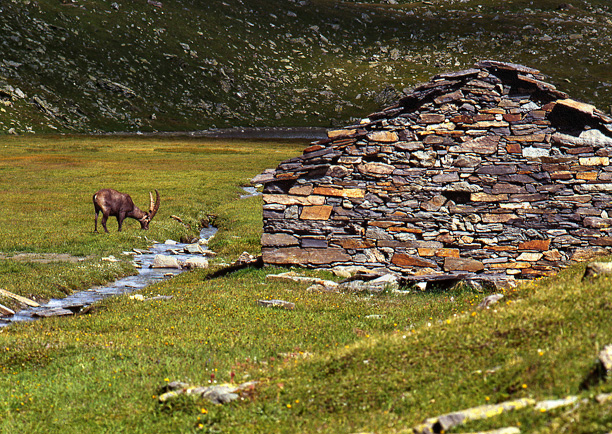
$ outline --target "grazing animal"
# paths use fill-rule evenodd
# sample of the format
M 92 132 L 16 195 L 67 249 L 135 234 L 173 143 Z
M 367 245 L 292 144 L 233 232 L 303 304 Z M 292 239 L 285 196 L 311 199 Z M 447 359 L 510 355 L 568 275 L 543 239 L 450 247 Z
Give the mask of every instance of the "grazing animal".
M 155 189 L 156 199 L 154 203 L 152 192 L 150 195 L 150 207 L 147 213 L 135 206 L 129 194 L 124 194 L 112 189 L 101 189 L 93 195 L 93 201 L 95 209 L 95 227 L 94 232 L 97 232 L 98 214 L 102 211 L 102 216 L 101 223 L 106 233 L 109 232 L 106 225 L 107 220 L 109 216 L 116 216 L 118 223 L 118 231 L 122 231 L 122 225 L 125 218 L 132 218 L 139 221 L 143 230 L 148 230 L 150 222 L 156 214 L 160 205 L 160 197 L 159 192 Z

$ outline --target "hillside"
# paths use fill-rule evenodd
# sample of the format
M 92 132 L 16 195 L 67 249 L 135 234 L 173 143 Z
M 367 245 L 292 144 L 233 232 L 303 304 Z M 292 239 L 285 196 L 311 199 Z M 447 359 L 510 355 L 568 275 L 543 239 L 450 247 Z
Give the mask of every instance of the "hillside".
M 319 126 L 342 125 L 392 102 L 405 90 L 439 72 L 464 68 L 485 57 L 529 65 L 549 75 L 553 83 L 574 97 L 607 110 L 612 92 L 612 82 L 608 69 L 611 54 L 612 12 L 608 1 L 576 1 L 570 4 L 557 1 L 495 0 L 482 1 L 458 0 L 412 2 L 400 0 L 358 2 L 326 0 L 177 0 L 169 1 L 137 0 L 7 0 L 0 5 L 0 133 L 47 132 L 170 131 L 245 126 Z

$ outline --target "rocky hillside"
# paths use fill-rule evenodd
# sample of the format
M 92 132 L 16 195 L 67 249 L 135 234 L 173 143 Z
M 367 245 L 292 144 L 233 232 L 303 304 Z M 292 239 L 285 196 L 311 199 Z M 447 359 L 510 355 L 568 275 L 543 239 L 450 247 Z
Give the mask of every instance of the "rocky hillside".
M 237 126 L 339 126 L 389 104 L 416 84 L 437 73 L 471 66 L 477 60 L 488 58 L 530 65 L 550 76 L 553 83 L 573 97 L 608 111 L 612 95 L 611 55 L 612 11 L 608 0 L 571 2 L 512 0 L 436 0 L 417 2 L 401 0 L 368 1 L 298 0 L 7 0 L 0 2 L 0 133 L 49 132 L 160 131 L 191 130 Z

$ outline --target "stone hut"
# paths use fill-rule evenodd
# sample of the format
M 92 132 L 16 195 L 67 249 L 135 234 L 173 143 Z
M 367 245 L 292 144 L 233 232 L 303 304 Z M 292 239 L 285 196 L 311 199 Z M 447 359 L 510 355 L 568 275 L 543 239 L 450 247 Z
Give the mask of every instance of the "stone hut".
M 553 274 L 570 262 L 608 252 L 612 244 L 612 165 L 612 119 L 594 107 L 571 99 L 548 82 L 538 70 L 510 63 L 484 61 L 467 70 L 436 75 L 430 82 L 419 86 L 393 106 L 368 116 L 360 124 L 329 132 L 328 137 L 307 147 L 302 155 L 283 162 L 274 170 L 268 170 L 253 180 L 264 185 L 262 252 L 264 263 L 274 265 L 296 265 L 318 268 L 355 265 L 421 280 L 441 280 L 445 278 L 529 278 Z

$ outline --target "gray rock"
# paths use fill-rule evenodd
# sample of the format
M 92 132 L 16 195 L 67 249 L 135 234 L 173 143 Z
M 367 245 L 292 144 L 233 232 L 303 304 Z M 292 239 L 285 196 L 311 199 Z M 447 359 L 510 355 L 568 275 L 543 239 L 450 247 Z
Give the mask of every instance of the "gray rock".
M 150 268 L 167 268 L 178 269 L 183 268 L 179 261 L 175 258 L 171 256 L 163 255 L 156 255 Z
M 362 292 L 379 293 L 385 291 L 385 290 L 394 291 L 399 288 L 399 280 L 397 276 L 391 274 L 387 274 L 378 278 L 367 281 L 357 280 L 341 283 L 337 286 L 339 291 L 348 292 Z
M 527 158 L 535 158 L 546 157 L 550 155 L 550 150 L 548 149 L 533 147 L 525 147 L 527 148 L 523 148 L 522 155 Z
M 478 308 L 488 308 L 492 305 L 495 304 L 504 297 L 502 294 L 494 294 L 486 297 L 479 303 Z
M 540 411 L 548 411 L 557 408 L 574 404 L 578 401 L 578 397 L 574 396 L 572 396 L 562 399 L 541 401 L 536 404 L 535 410 Z
M 602 365 L 606 371 L 608 375 L 612 372 L 612 345 L 607 345 L 607 346 L 603 348 L 599 354 L 599 360 Z
M 194 244 L 189 244 L 184 247 L 184 252 L 190 254 L 205 254 L 205 251 L 203 247 L 198 243 L 192 243 Z
M 186 259 L 183 263 L 183 268 L 191 269 L 200 268 L 207 268 L 209 267 L 209 263 L 207 259 L 203 257 L 197 257 L 193 258 L 190 258 Z
M 169 383 L 163 388 L 164 393 L 160 394 L 158 400 L 162 403 L 167 402 L 183 394 L 202 397 L 215 404 L 226 404 L 239 398 L 239 393 L 254 387 L 258 383 L 254 381 L 240 384 L 241 385 L 228 384 L 224 384 L 209 386 L 199 386 L 195 387 L 183 382 L 174 381 Z
M 11 316 L 15 314 L 15 311 L 1 304 L 0 305 L 0 316 Z
M 257 303 L 259 306 L 266 307 L 279 308 L 287 310 L 294 310 L 295 308 L 295 304 L 290 302 L 288 302 L 281 300 L 258 300 Z
M 563 144 L 568 144 L 574 146 L 592 146 L 599 147 L 612 146 L 612 137 L 607 136 L 597 129 L 591 129 L 589 130 L 583 131 L 577 136 L 579 137 L 561 133 L 555 133 L 553 136 L 553 140 Z
M 33 312 L 32 316 L 41 318 L 45 318 L 61 316 L 67 316 L 74 315 L 74 312 L 70 310 L 62 308 L 54 308 L 50 309 L 47 309 Z
M 583 276 L 583 280 L 589 278 L 595 278 L 603 275 L 612 274 L 612 262 L 593 262 L 586 265 L 585 272 Z

